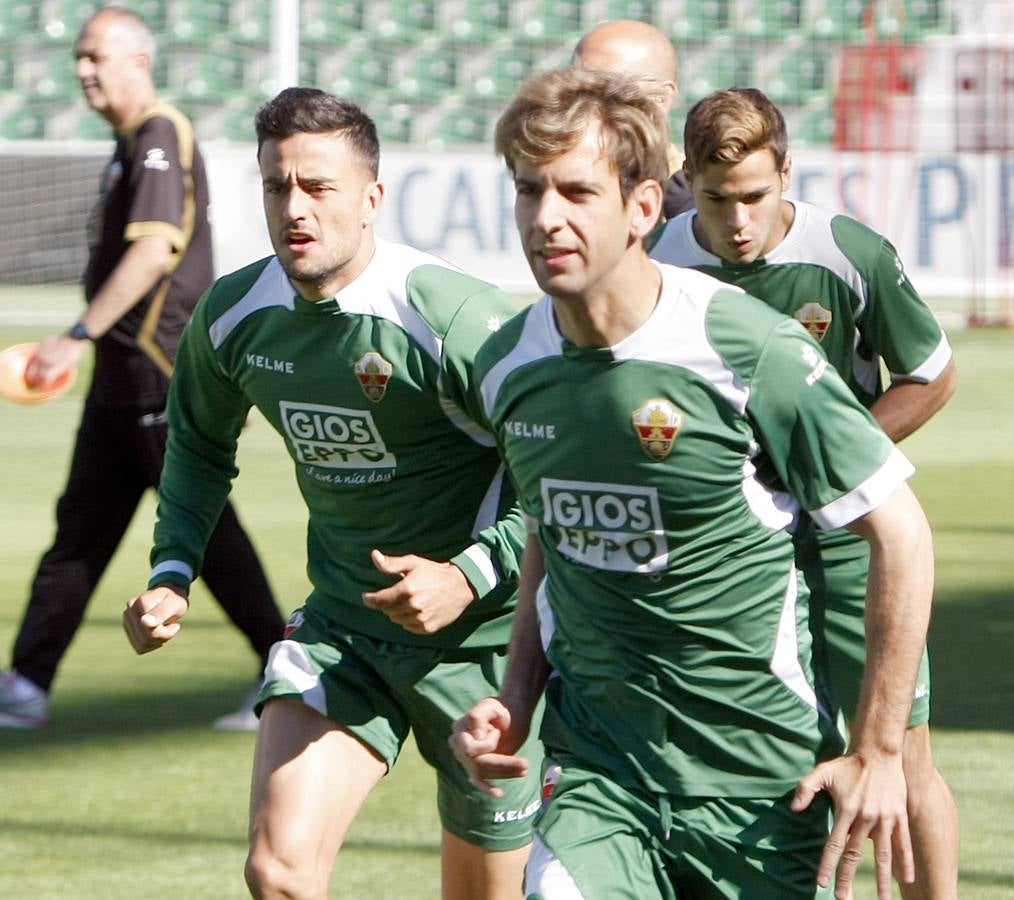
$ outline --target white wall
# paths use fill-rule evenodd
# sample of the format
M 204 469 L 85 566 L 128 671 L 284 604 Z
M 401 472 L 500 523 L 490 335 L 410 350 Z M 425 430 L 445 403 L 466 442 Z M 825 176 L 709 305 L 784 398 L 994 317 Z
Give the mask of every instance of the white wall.
M 826 151 L 801 151 L 794 157 L 792 196 L 826 205 L 861 219 L 896 243 L 912 281 L 927 296 L 1014 296 L 1014 158 L 997 155 L 921 154 L 838 154 Z M 382 157 L 382 176 L 387 192 L 378 226 L 380 235 L 427 250 L 510 290 L 535 290 L 516 238 L 512 212 L 513 191 L 500 162 L 490 155 L 393 152 Z M 253 148 L 205 146 L 212 193 L 216 259 L 222 274 L 272 252 L 263 223 L 260 186 Z

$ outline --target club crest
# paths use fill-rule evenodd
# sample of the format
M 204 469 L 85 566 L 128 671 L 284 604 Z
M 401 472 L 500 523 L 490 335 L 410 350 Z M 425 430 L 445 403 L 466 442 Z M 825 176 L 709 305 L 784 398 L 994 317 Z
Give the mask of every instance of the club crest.
M 374 403 L 379 403 L 385 395 L 388 383 L 393 372 L 393 366 L 377 352 L 371 350 L 354 364 L 354 371 L 366 397 Z
M 669 455 L 676 438 L 685 421 L 685 415 L 665 399 L 651 399 L 632 414 L 632 424 L 644 451 L 652 460 L 661 461 Z
M 793 313 L 793 317 L 801 323 L 818 343 L 824 339 L 832 320 L 832 312 L 816 301 L 811 301 L 806 303 Z

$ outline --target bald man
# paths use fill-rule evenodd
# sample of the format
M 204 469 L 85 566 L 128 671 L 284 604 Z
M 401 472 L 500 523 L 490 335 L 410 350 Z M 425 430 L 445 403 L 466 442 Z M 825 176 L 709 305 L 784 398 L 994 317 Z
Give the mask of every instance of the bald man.
M 630 75 L 660 91 L 658 95 L 667 117 L 678 95 L 678 59 L 676 51 L 670 40 L 662 31 L 647 23 L 634 20 L 614 20 L 601 23 L 583 36 L 575 48 L 572 63 L 578 69 L 620 72 Z M 683 153 L 674 145 L 670 145 L 669 156 L 670 178 L 665 188 L 663 211 L 666 220 L 694 207 L 692 195 L 682 169 Z

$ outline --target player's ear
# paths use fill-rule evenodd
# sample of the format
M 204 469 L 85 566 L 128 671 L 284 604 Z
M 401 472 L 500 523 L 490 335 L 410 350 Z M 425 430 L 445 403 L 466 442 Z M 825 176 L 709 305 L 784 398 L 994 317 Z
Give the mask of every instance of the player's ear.
M 781 186 L 782 192 L 788 191 L 791 181 L 791 175 L 792 161 L 791 157 L 787 153 L 780 174 Z
M 377 180 L 367 185 L 363 196 L 363 220 L 364 224 L 372 224 L 379 212 L 382 203 L 385 190 L 383 184 Z
M 662 210 L 664 192 L 659 182 L 653 179 L 646 179 L 634 186 L 628 199 L 628 203 L 632 209 L 631 225 L 632 235 L 635 239 L 640 239 L 648 235 L 657 224 Z

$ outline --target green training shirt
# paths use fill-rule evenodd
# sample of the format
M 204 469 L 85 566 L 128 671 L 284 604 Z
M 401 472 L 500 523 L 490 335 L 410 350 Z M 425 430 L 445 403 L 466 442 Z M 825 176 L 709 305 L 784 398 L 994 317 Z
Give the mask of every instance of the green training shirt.
M 485 338 L 517 311 L 502 292 L 410 247 L 377 239 L 375 255 L 362 273 L 334 298 L 312 303 L 299 296 L 274 256 L 218 280 L 201 300 L 181 342 L 168 407 L 170 433 L 160 492 L 150 583 L 188 584 L 200 570 L 204 547 L 237 472 L 234 461 L 236 443 L 250 408 L 255 405 L 281 436 L 290 455 L 308 512 L 308 574 L 314 589 L 306 604 L 339 624 L 383 640 L 439 647 L 499 645 L 508 637 L 525 528 L 490 434 L 481 425 L 472 387 L 474 354 Z M 479 596 L 457 621 L 433 636 L 415 636 L 363 604 L 360 594 L 392 583 L 370 561 L 373 547 L 394 555 L 413 553 L 458 564 Z
M 785 237 L 772 253 L 745 265 L 732 265 L 701 247 L 693 233 L 694 210 L 670 221 L 652 250 L 652 256 L 661 262 L 696 268 L 743 289 L 804 325 L 866 408 L 883 392 L 880 368 L 881 359 L 893 379 L 926 383 L 935 380 L 952 358 L 951 348 L 936 319 L 910 283 L 895 248 L 885 238 L 855 220 L 812 204 L 791 200 L 796 215 Z
M 739 290 L 693 270 L 660 265 L 664 288 L 650 319 L 618 345 L 599 349 L 575 348 L 558 333 L 551 301 L 544 297 L 488 340 L 476 363 L 483 402 L 522 504 L 545 551 L 547 576 L 538 597 L 543 643 L 556 674 L 549 680 L 544 736 L 549 751 L 570 754 L 628 786 L 681 796 L 779 797 L 819 760 L 839 752 L 842 744 L 813 686 L 805 587 L 794 566 L 790 526 L 801 504 L 823 528 L 839 528 L 877 507 L 912 471 L 911 466 L 857 402 L 802 327 Z M 760 459 L 767 456 L 791 494 L 776 494 L 755 475 Z

